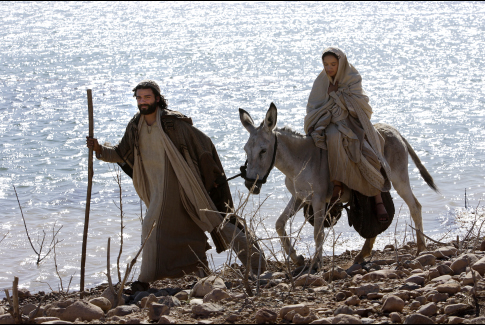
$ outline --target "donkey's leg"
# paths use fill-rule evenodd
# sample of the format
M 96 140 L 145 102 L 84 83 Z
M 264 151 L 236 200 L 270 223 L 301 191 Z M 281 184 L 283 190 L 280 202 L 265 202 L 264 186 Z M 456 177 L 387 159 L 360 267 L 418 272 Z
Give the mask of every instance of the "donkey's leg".
M 312 204 L 314 211 L 314 230 L 315 252 L 315 266 L 320 269 L 322 265 L 323 257 L 323 250 L 324 228 L 324 220 L 326 213 L 326 208 L 325 199 L 320 200 L 314 196 L 314 200 L 312 200 Z
M 376 239 L 376 237 L 368 239 L 366 239 L 365 243 L 360 253 L 356 256 L 354 260 L 354 264 L 360 264 L 364 262 L 365 262 L 365 257 L 369 256 L 371 254 L 374 243 Z
M 418 254 L 426 249 L 426 245 L 423 228 L 422 215 L 421 211 L 422 207 L 414 195 L 411 189 L 408 178 L 407 182 L 393 182 L 393 185 L 397 192 L 406 203 L 410 210 L 411 216 L 415 224 L 417 231 L 416 230 L 417 242 L 417 254 Z
M 303 200 L 295 198 L 293 195 L 290 201 L 283 212 L 278 219 L 275 226 L 278 234 L 283 245 L 283 247 L 287 255 L 289 255 L 294 264 L 300 265 L 304 265 L 304 257 L 301 255 L 297 256 L 295 251 L 287 234 L 285 228 L 287 221 L 296 214 L 301 207 Z

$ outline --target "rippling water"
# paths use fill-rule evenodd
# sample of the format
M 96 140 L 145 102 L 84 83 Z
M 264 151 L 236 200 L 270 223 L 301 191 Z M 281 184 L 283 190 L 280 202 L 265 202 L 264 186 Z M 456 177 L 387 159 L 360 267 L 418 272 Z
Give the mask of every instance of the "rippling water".
M 38 266 L 26 235 L 12 186 L 16 186 L 34 245 L 45 229 L 50 244 L 54 224 L 61 227 L 56 253 L 59 271 L 65 282 L 74 273 L 73 285 L 78 287 L 80 258 L 87 184 L 87 117 L 86 88 L 94 89 L 95 137 L 114 144 L 122 137 L 127 123 L 137 110 L 131 91 L 135 84 L 145 78 L 158 80 L 171 108 L 192 116 L 196 126 L 208 134 L 216 145 L 227 173 L 232 176 L 246 157 L 242 148 L 248 135 L 240 125 L 237 108 L 245 108 L 259 123 L 272 100 L 278 107 L 278 123 L 302 132 L 306 101 L 314 79 L 322 69 L 320 55 L 325 46 L 340 46 L 361 73 L 374 110 L 372 121 L 395 125 L 413 146 L 442 191 L 440 196 L 426 186 L 412 163 L 409 169 L 413 191 L 423 206 L 424 227 L 427 234 L 436 238 L 449 231 L 456 236 L 461 230 L 459 221 L 463 218 L 465 188 L 470 206 L 476 206 L 484 195 L 485 140 L 484 87 L 485 8 L 482 3 L 194 3 L 51 3 L 0 3 L 2 14 L 0 65 L 0 239 L 8 233 L 0 248 L 0 287 L 9 287 L 14 276 L 19 276 L 21 285 L 34 290 L 48 290 L 47 283 L 58 289 L 52 254 Z M 119 212 L 113 202 L 120 195 L 110 165 L 95 160 L 86 278 L 87 287 L 105 280 L 106 238 L 113 237 L 111 257 L 114 263 L 119 245 Z M 125 243 L 122 261 L 130 260 L 140 245 L 139 200 L 128 177 L 123 177 L 123 204 L 126 214 Z M 260 213 L 270 229 L 289 199 L 281 173 L 274 170 L 260 195 L 250 199 L 253 209 L 270 194 Z M 362 242 L 343 220 L 336 230 L 342 234 L 339 250 L 358 249 Z M 305 226 L 299 248 L 304 253 L 312 249 L 312 229 Z M 397 232 L 402 239 L 409 212 L 403 205 L 399 218 Z M 376 247 L 380 248 L 394 240 L 394 223 L 388 233 L 377 240 Z M 234 195 L 247 193 L 239 180 L 230 183 Z M 216 265 L 226 258 L 212 251 Z M 395 198 L 396 209 L 402 206 L 402 199 Z M 303 218 L 297 217 L 294 222 L 301 224 Z

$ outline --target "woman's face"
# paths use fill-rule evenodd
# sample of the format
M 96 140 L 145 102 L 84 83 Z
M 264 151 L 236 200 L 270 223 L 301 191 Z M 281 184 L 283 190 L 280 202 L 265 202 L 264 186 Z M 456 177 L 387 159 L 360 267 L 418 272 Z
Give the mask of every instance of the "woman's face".
M 333 77 L 331 78 L 335 77 L 338 71 L 338 59 L 336 58 L 332 55 L 328 55 L 324 57 L 323 62 L 324 68 L 328 76 Z

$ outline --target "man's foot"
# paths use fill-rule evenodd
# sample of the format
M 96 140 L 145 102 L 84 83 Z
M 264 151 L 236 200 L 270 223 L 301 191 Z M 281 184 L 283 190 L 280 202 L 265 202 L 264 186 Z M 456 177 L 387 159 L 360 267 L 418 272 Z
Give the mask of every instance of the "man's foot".
M 147 291 L 150 287 L 149 283 L 142 282 L 138 281 L 136 281 L 131 284 L 131 289 L 132 293 L 134 293 L 140 291 Z
M 377 217 L 379 222 L 382 223 L 387 223 L 389 220 L 389 216 L 387 212 L 383 203 L 381 201 L 380 203 L 376 203 Z

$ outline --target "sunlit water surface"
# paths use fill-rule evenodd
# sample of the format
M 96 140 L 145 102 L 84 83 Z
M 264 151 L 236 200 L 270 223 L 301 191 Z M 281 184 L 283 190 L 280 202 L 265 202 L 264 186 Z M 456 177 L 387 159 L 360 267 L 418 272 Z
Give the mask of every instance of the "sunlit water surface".
M 29 231 L 35 247 L 46 231 L 45 248 L 51 243 L 53 226 L 62 227 L 56 252 L 58 268 L 65 286 L 74 273 L 73 286 L 79 288 L 79 272 L 87 183 L 87 151 L 84 141 L 88 131 L 86 88 L 94 89 L 95 136 L 103 142 L 117 143 L 123 134 L 127 123 L 137 110 L 131 90 L 136 83 L 145 78 L 158 80 L 171 108 L 191 116 L 196 126 L 210 136 L 217 148 L 227 174 L 234 175 L 245 159 L 243 148 L 248 135 L 239 123 L 238 108 L 245 108 L 259 124 L 272 100 L 278 107 L 278 124 L 302 132 L 306 103 L 313 81 L 322 68 L 320 54 L 325 47 L 335 45 L 341 47 L 361 73 L 374 110 L 373 122 L 385 122 L 396 126 L 413 146 L 441 190 L 439 195 L 428 188 L 411 162 L 409 169 L 413 191 L 423 207 L 424 229 L 429 236 L 438 239 L 447 233 L 452 238 L 463 231 L 465 188 L 469 206 L 477 206 L 484 193 L 485 141 L 484 117 L 485 87 L 485 6 L 481 3 L 211 3 L 37 3 L 0 3 L 2 13 L 0 35 L 0 238 L 8 234 L 0 244 L 0 287 L 9 287 L 14 276 L 18 276 L 22 286 L 35 290 L 59 289 L 52 252 L 38 267 L 35 263 L 36 257 L 28 241 L 12 185 L 16 185 Z M 113 202 L 118 200 L 118 187 L 108 164 L 95 161 L 86 271 L 86 287 L 105 281 L 107 238 L 112 237 L 112 264 L 118 253 L 120 226 L 119 211 Z M 253 210 L 270 194 L 259 213 L 269 231 L 274 235 L 274 223 L 289 199 L 281 172 L 274 169 L 260 195 L 251 198 L 248 210 Z M 122 262 L 130 260 L 140 246 L 139 200 L 128 177 L 123 176 L 123 203 L 126 224 Z M 394 224 L 376 243 L 377 250 L 394 241 L 395 230 L 399 241 L 413 239 L 405 225 L 410 223 L 409 211 L 394 191 L 396 209 L 400 212 L 397 228 Z M 336 228 L 336 234 L 341 233 L 337 251 L 359 249 L 363 242 L 348 225 L 344 217 Z M 312 227 L 305 225 L 298 249 L 306 255 L 313 250 Z M 245 195 L 247 191 L 239 179 L 230 182 L 234 197 Z M 211 249 L 216 266 L 226 261 L 226 254 L 218 255 Z M 293 230 L 303 223 L 300 213 L 293 222 Z M 260 236 L 268 236 L 259 227 Z

